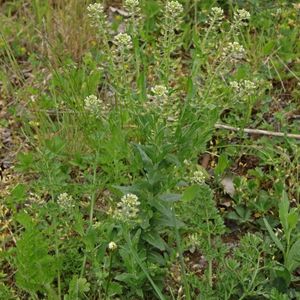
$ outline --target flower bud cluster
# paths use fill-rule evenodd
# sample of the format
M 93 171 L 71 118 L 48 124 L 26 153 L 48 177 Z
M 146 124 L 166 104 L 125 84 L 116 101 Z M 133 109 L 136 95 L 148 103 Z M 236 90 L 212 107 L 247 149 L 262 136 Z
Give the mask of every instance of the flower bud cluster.
M 138 201 L 138 197 L 134 194 L 128 194 L 124 195 L 121 199 L 121 200 L 117 205 L 117 206 L 116 210 L 112 212 L 113 216 L 118 219 L 126 222 L 131 221 L 136 219 L 138 215 L 140 202 Z
M 115 251 L 118 247 L 116 243 L 112 241 L 108 244 L 108 249 L 111 251 Z
M 196 170 L 195 172 L 194 170 L 192 177 L 191 175 L 190 181 L 195 184 L 202 184 L 204 183 L 206 178 L 205 173 L 201 170 Z
M 213 7 L 210 12 L 208 18 L 208 23 L 212 26 L 218 24 L 220 24 L 224 18 L 224 12 L 222 8 L 218 7 Z
M 236 63 L 240 61 L 245 58 L 246 54 L 244 47 L 237 42 L 229 42 L 223 49 L 221 56 L 221 57 L 224 61 L 225 59 L 232 63 Z
M 173 18 L 175 19 L 179 17 L 183 12 L 183 6 L 177 1 L 169 1 L 166 3 L 165 10 L 166 14 L 169 18 Z
M 258 88 L 258 86 L 256 82 L 255 81 L 245 80 L 241 80 L 239 81 L 234 81 L 230 82 L 230 86 L 233 90 L 236 96 L 243 99 L 249 96 L 250 96 L 254 95 Z
M 117 47 L 117 50 L 121 52 L 123 51 L 130 50 L 132 47 L 132 40 L 130 36 L 126 33 L 118 33 L 114 38 L 114 43 Z
M 59 195 L 57 199 L 57 203 L 58 203 L 60 207 L 66 209 L 71 208 L 75 206 L 74 201 L 72 196 L 65 192 Z
M 234 21 L 233 25 L 236 27 L 248 26 L 246 25 L 248 25 L 247 21 L 248 22 L 251 16 L 249 12 L 244 9 L 240 9 L 236 11 L 235 10 L 234 17 Z
M 125 0 L 124 2 L 124 6 L 126 10 L 127 10 L 131 17 L 139 17 L 140 15 L 141 10 L 139 4 L 139 0 Z
M 100 3 L 96 3 L 88 5 L 87 9 L 90 20 L 92 26 L 99 29 L 100 30 L 104 30 L 107 26 L 108 25 L 107 18 L 106 14 L 105 14 L 103 5 Z
M 101 106 L 104 107 L 103 102 L 103 101 L 96 96 L 94 95 L 90 95 L 84 99 L 84 107 L 86 111 L 97 117 L 101 116 L 100 115 L 101 110 Z
M 181 16 L 183 12 L 183 6 L 177 1 L 168 1 L 165 6 L 164 16 L 164 20 L 162 26 L 162 30 L 164 35 L 172 33 L 173 35 L 173 31 L 178 28 L 180 24 L 182 19 Z
M 152 107 L 156 109 L 158 108 L 161 110 L 163 110 L 165 105 L 168 103 L 168 89 L 163 85 L 155 85 L 155 86 L 151 88 L 151 93 L 152 94 L 148 95 L 149 100 L 152 100 L 151 104 L 153 104 Z

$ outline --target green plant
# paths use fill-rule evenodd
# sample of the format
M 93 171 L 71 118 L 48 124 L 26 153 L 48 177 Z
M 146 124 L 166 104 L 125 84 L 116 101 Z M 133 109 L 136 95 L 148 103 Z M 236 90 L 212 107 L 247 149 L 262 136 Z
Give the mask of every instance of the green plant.
M 297 230 L 297 226 L 299 222 L 299 215 L 298 208 L 290 208 L 290 204 L 286 193 L 283 190 L 282 196 L 278 204 L 279 208 L 279 217 L 280 223 L 282 227 L 282 232 L 280 231 L 275 233 L 266 218 L 264 218 L 264 222 L 267 230 L 272 240 L 276 246 L 283 256 L 283 264 L 284 268 L 278 268 L 278 276 L 280 274 L 286 289 L 289 285 L 291 280 L 293 280 L 293 273 L 296 268 L 300 265 L 299 250 L 300 242 L 299 236 Z M 278 236 L 279 232 L 283 234 L 283 240 L 279 239 Z
M 16 276 L 16 281 L 18 286 L 29 292 L 34 299 L 38 299 L 37 291 L 46 292 L 50 299 L 57 299 L 57 294 L 51 285 L 57 274 L 59 263 L 54 256 L 49 254 L 48 251 L 49 246 L 36 226 L 29 216 L 24 213 L 18 216 L 18 219 L 25 228 L 25 231 L 17 245 L 16 254 L 16 265 L 18 269 Z
M 32 1 L 3 1 L 0 10 L 0 118 L 0 261 L 1 271 L 0 298 L 7 299 L 170 299 L 297 299 L 299 228 L 299 143 L 286 137 L 280 138 L 225 131 L 220 122 L 241 128 L 247 127 L 298 134 L 299 69 L 298 65 L 299 47 L 298 4 L 291 1 L 254 1 L 142 0 L 107 1 L 93 2 L 84 0 Z M 223 181 L 227 177 L 233 188 L 229 194 L 223 187 Z M 284 188 L 287 196 L 276 205 Z

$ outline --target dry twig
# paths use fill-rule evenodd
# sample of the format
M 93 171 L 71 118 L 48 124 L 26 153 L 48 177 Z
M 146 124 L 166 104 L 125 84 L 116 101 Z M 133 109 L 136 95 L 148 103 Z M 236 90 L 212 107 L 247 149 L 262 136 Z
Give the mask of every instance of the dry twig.
M 251 134 L 255 134 L 262 135 L 280 137 L 285 137 L 289 138 L 298 139 L 300 140 L 300 134 L 294 134 L 286 133 L 271 131 L 256 129 L 251 129 L 247 128 L 241 129 L 242 128 L 233 127 L 228 125 L 222 124 L 217 123 L 216 125 L 215 123 L 215 128 L 220 129 L 224 129 L 233 131 L 237 132 L 242 130 L 243 132 Z

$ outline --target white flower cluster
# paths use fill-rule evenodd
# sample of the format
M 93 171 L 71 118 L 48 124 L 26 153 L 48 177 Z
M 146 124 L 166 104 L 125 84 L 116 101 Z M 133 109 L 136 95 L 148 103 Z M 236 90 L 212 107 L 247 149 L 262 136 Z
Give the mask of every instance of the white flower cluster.
M 117 248 L 117 244 L 115 242 L 111 241 L 108 245 L 108 249 L 111 251 L 115 251 Z
M 138 197 L 135 195 L 130 193 L 125 195 L 121 198 L 121 201 L 117 204 L 117 208 L 114 212 L 114 217 L 116 217 L 116 218 L 124 221 L 128 221 L 136 219 L 137 215 L 138 215 L 140 202 L 138 201 Z
M 127 7 L 135 7 L 139 6 L 139 0 L 125 0 L 124 2 L 124 6 Z
M 155 86 L 151 88 L 151 92 L 156 96 L 162 98 L 163 98 L 167 97 L 168 93 L 168 92 L 167 88 L 163 85 L 155 85 Z
M 155 85 L 155 86 L 151 88 L 151 95 L 148 95 L 148 98 L 153 101 L 154 106 L 153 107 L 153 108 L 157 108 L 163 109 L 163 108 L 168 101 L 168 89 L 163 85 Z
M 132 15 L 136 15 L 140 13 L 139 0 L 125 0 L 124 2 L 124 6 L 128 12 Z
M 237 27 L 241 26 L 245 26 L 247 25 L 247 21 L 249 20 L 251 16 L 249 12 L 244 9 L 239 9 L 241 10 L 237 10 L 234 14 L 234 25 Z
M 201 170 L 195 170 L 193 174 L 190 179 L 192 183 L 198 184 L 202 184 L 204 183 L 206 178 L 205 173 Z
M 132 41 L 131 36 L 125 33 L 118 33 L 114 38 L 114 42 L 116 45 L 119 51 L 130 50 L 132 47 Z
M 257 83 L 249 80 L 241 80 L 239 81 L 234 81 L 230 82 L 230 86 L 238 97 L 243 98 L 253 95 L 256 91 L 258 87 Z
M 190 166 L 191 168 L 191 163 L 192 165 L 191 161 L 187 160 L 189 159 L 184 159 L 184 161 L 183 162 L 185 166 L 189 168 Z
M 208 17 L 208 23 L 211 25 L 218 23 L 220 23 L 224 18 L 224 12 L 222 8 L 218 7 L 213 7 Z
M 65 209 L 71 208 L 75 206 L 74 203 L 73 197 L 71 195 L 67 195 L 69 194 L 65 192 L 59 195 L 57 199 L 57 204 L 58 202 L 59 206 Z
M 104 12 L 104 8 L 102 4 L 100 3 L 94 3 L 87 6 L 88 15 L 91 21 L 91 25 L 94 27 L 100 27 L 106 23 L 106 16 Z
M 166 4 L 165 9 L 166 15 L 167 17 L 175 19 L 179 17 L 183 12 L 183 6 L 177 1 L 168 1 Z
M 85 110 L 95 116 L 99 116 L 100 112 L 100 108 L 103 103 L 103 101 L 96 96 L 94 95 L 90 95 L 84 99 L 84 106 Z
M 234 63 L 235 63 L 241 60 L 246 56 L 246 52 L 243 46 L 241 45 L 237 42 L 229 42 L 223 49 L 221 56 L 222 59 L 228 59 L 229 62 Z
M 35 193 L 29 192 L 29 196 L 28 199 L 31 203 L 35 203 L 36 204 L 41 205 L 45 204 L 45 200 L 37 194 Z
M 200 242 L 201 238 L 199 234 L 197 233 L 192 233 L 187 236 L 187 241 L 186 241 L 189 247 L 189 251 L 192 253 L 194 253 L 197 248 L 198 247 L 200 246 Z

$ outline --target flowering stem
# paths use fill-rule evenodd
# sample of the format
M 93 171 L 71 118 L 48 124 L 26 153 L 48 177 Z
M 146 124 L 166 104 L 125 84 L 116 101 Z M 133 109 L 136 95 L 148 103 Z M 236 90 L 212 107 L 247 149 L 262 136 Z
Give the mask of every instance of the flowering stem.
M 94 190 L 93 194 L 92 194 L 90 207 L 89 220 L 89 225 L 88 230 L 92 227 L 93 223 L 94 208 L 96 196 L 96 190 Z M 95 189 L 96 183 L 96 174 L 98 158 L 98 154 L 97 152 L 96 156 L 93 175 L 93 186 Z M 81 269 L 80 276 L 81 277 L 83 277 L 85 269 L 86 264 L 87 256 L 86 252 L 85 252 Z
M 58 293 L 58 299 L 61 299 L 59 300 L 63 299 L 60 297 L 62 296 L 61 293 L 61 279 L 60 272 L 58 269 L 57 273 L 57 277 Z M 58 260 L 59 256 L 59 251 L 57 243 L 57 242 L 56 240 L 55 251 L 56 257 Z
M 208 213 L 207 209 L 205 209 L 206 217 L 207 228 L 208 236 L 207 238 L 208 240 L 209 249 L 213 248 L 212 247 L 211 238 L 211 233 L 210 229 Z M 209 286 L 212 287 L 213 285 L 212 276 L 213 278 L 212 266 L 212 259 L 209 259 L 208 262 L 208 276 Z
M 128 229 L 123 227 L 124 231 L 124 237 L 128 245 L 135 260 L 142 270 L 151 284 L 153 288 L 161 300 L 165 300 L 165 298 L 162 294 L 160 290 L 154 282 L 151 277 L 147 270 L 138 256 L 135 251 L 132 244 L 130 234 L 128 230 Z
M 110 257 L 109 268 L 109 272 L 106 285 L 104 299 L 106 300 L 108 295 L 108 291 L 111 279 L 112 262 L 113 258 L 113 251 L 114 250 L 110 251 Z
M 198 22 L 198 1 L 200 0 L 195 0 L 194 3 L 194 25 L 196 30 L 197 30 Z
M 174 208 L 175 207 L 171 208 L 172 213 L 172 217 L 175 230 L 176 242 L 177 250 L 179 254 L 180 263 L 181 267 L 181 271 L 184 283 L 185 295 L 187 300 L 191 300 L 189 285 L 187 280 L 185 266 L 183 257 L 182 253 L 180 236 L 179 234 Z

